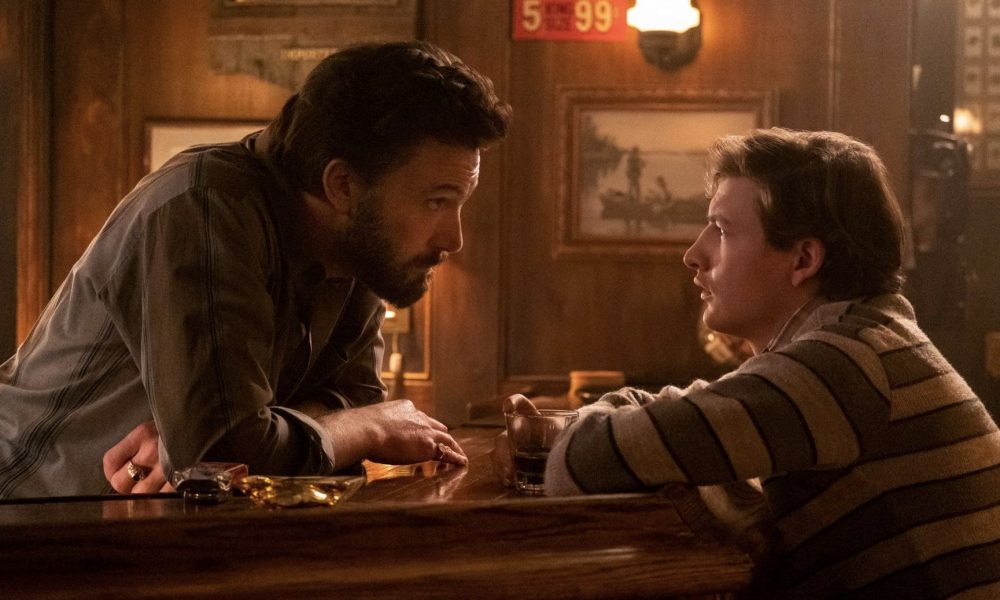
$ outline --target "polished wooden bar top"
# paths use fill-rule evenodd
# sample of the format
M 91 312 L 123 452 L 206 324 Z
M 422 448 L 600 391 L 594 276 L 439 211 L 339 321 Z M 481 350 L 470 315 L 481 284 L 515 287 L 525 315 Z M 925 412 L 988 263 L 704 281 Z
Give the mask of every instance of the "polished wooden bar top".
M 607 495 L 567 498 L 520 498 L 496 481 L 488 455 L 498 428 L 468 427 L 452 431 L 469 455 L 471 465 L 461 468 L 429 462 L 403 466 L 367 465 L 367 484 L 336 507 L 272 510 L 256 507 L 247 498 L 235 498 L 218 505 L 196 505 L 175 495 L 0 503 L 0 598 L 218 598 L 222 597 L 301 598 L 626 598 L 719 597 L 748 587 L 751 565 L 748 556 L 705 531 L 692 531 L 673 500 L 658 494 Z

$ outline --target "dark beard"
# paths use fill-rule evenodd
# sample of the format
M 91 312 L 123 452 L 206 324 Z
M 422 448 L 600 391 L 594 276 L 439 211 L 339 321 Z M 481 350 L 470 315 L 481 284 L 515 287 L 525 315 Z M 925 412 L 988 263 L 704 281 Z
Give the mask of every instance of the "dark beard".
M 426 293 L 430 279 L 430 268 L 440 263 L 444 258 L 443 253 L 421 255 L 404 262 L 400 262 L 394 241 L 385 231 L 384 220 L 381 210 L 383 202 L 374 192 L 369 192 L 359 203 L 356 218 L 347 231 L 345 248 L 357 277 L 377 295 L 397 307 L 404 308 L 413 304 Z

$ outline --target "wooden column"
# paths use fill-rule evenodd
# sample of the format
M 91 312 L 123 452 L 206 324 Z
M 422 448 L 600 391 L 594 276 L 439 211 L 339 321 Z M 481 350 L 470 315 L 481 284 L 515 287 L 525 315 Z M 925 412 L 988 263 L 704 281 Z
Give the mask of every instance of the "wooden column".
M 501 216 L 505 210 L 504 175 L 507 152 L 505 143 L 483 153 L 479 187 L 463 211 L 464 249 L 436 273 L 432 288 L 431 359 L 431 376 L 433 383 L 433 409 L 436 417 L 450 424 L 460 423 L 464 418 L 467 402 L 491 397 L 497 393 L 501 359 L 500 346 Z M 509 49 L 508 30 L 510 3 L 487 0 L 447 0 L 426 3 L 424 10 L 424 38 L 454 53 L 492 80 L 500 97 L 507 99 Z M 482 27 L 486 22 L 497 26 Z
M 52 262 L 50 283 L 54 291 L 83 252 L 123 194 L 127 169 L 125 150 L 124 7 L 122 0 L 102 0 L 95 2 L 76 3 L 60 2 L 53 4 L 53 30 L 61 33 L 53 39 L 54 66 L 52 120 L 53 159 L 52 164 Z
M 48 192 L 50 65 L 50 3 L 46 0 L 31 2 L 4 0 L 0 4 L 0 144 L 4 149 L 4 157 L 0 162 L 0 262 L 0 353 L 4 360 L 24 337 L 47 300 L 49 293 L 49 213 Z

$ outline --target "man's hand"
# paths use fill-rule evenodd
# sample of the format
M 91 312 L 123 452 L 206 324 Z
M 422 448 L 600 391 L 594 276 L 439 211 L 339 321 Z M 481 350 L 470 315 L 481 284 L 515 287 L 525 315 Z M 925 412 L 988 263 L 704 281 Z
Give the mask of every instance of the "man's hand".
M 506 486 L 514 486 L 514 470 L 511 450 L 506 430 L 495 438 L 494 447 L 491 453 L 491 457 L 495 472 Z M 503 413 L 538 414 L 538 410 L 534 404 L 524 396 L 520 394 L 515 394 L 506 398 L 503 402 Z
M 416 409 L 411 400 L 395 400 L 352 409 L 337 411 L 319 417 L 317 421 L 329 431 L 334 443 L 334 456 L 338 467 L 354 464 L 364 459 L 391 464 L 407 464 L 431 460 L 436 460 L 461 466 L 468 464 L 466 455 L 445 425 Z
M 120 441 L 106 452 L 103 458 L 103 466 L 105 477 L 115 490 L 121 494 L 166 492 L 173 491 L 173 487 L 167 483 L 158 459 L 158 431 L 153 420 L 138 425 Z M 141 479 L 137 482 L 129 472 L 128 465 L 131 461 L 134 470 Z
M 316 416 L 317 421 L 329 430 L 334 443 L 334 456 L 339 468 L 358 463 L 363 459 L 392 464 L 406 464 L 434 460 L 464 466 L 469 462 L 464 452 L 448 431 L 446 426 L 415 408 L 410 400 L 399 400 L 333 412 Z M 166 481 L 158 460 L 158 432 L 154 423 L 150 421 L 138 426 L 121 441 L 106 452 L 103 461 L 105 476 L 115 490 L 121 493 L 145 493 L 174 490 Z M 127 470 L 129 462 L 146 474 L 140 481 L 136 482 Z

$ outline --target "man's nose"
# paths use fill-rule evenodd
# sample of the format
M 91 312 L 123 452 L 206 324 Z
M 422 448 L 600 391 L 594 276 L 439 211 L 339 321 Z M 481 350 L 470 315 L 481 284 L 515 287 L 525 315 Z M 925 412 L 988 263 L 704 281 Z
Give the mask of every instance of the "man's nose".
M 683 256 L 683 262 L 685 266 L 693 270 L 698 270 L 699 265 L 692 252 L 694 246 L 690 246 L 685 252 Z
M 696 271 L 700 269 L 703 265 L 703 261 L 700 257 L 699 246 L 703 236 L 703 231 L 685 252 L 682 259 L 684 264 L 689 268 Z
M 457 253 L 463 248 L 463 238 L 461 220 L 460 215 L 456 214 L 451 217 L 442 221 L 439 225 L 434 242 L 436 247 L 449 253 Z

